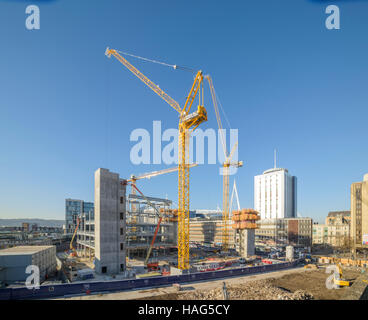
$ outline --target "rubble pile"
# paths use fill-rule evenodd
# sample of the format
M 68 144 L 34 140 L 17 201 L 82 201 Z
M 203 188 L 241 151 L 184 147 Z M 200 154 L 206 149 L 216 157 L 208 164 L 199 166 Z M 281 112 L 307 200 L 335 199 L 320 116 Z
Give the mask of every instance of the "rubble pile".
M 293 293 L 284 289 L 274 286 L 267 280 L 260 280 L 247 283 L 240 285 L 228 285 L 227 288 L 228 298 L 231 300 L 310 300 L 314 299 L 313 295 L 303 290 L 298 290 Z M 178 299 L 185 300 L 224 300 L 224 293 L 222 287 L 210 290 L 198 290 L 194 292 L 190 292 L 179 295 Z

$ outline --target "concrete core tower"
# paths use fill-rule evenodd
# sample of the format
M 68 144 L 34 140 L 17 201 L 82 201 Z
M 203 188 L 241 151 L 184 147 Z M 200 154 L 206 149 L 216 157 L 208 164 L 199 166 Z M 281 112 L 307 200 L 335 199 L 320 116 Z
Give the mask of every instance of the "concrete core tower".
M 126 233 L 126 181 L 119 178 L 119 174 L 111 172 L 107 169 L 99 168 L 95 173 L 95 269 L 96 273 L 113 275 L 125 271 L 126 267 L 126 250 L 125 241 Z

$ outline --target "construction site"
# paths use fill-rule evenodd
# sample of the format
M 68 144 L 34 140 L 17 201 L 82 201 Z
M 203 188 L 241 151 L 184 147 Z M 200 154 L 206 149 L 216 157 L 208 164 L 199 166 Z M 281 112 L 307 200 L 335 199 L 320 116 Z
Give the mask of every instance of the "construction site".
M 223 206 L 220 216 L 214 219 L 190 218 L 189 169 L 198 165 L 189 162 L 188 145 L 191 132 L 207 119 L 207 111 L 203 104 L 203 86 L 206 79 L 208 83 L 218 127 L 222 129 L 217 97 L 211 77 L 198 71 L 183 107 L 124 58 L 122 52 L 107 48 L 105 53 L 108 58 L 113 57 L 179 113 L 179 153 L 178 166 L 137 176 L 132 174 L 129 178 L 121 178 L 119 174 L 100 167 L 95 173 L 95 208 L 93 217 L 87 214 L 78 217 L 69 252 L 59 256 L 68 279 L 72 283 L 91 283 L 95 281 L 112 281 L 134 279 L 146 279 L 144 284 L 164 289 L 138 291 L 130 297 L 136 298 L 179 299 L 338 299 L 344 290 L 332 297 L 325 289 L 318 291 L 313 283 L 325 276 L 326 263 L 338 266 L 340 278 L 333 280 L 333 284 L 343 289 L 348 288 L 367 265 L 367 260 L 355 265 L 333 261 L 327 261 L 320 257 L 311 257 L 307 242 L 296 251 L 286 241 L 288 237 L 284 232 L 284 241 L 278 243 L 272 242 L 273 250 L 264 250 L 265 245 L 256 241 L 256 231 L 259 227 L 260 213 L 253 209 L 241 209 L 237 198 L 238 210 L 230 210 L 234 198 L 229 196 L 229 172 L 232 167 L 239 168 L 243 166 L 243 161 L 231 161 L 238 144 L 237 142 L 229 153 L 223 136 L 222 142 L 225 159 L 223 165 Z M 146 195 L 137 187 L 138 180 L 149 179 L 174 172 L 178 172 L 178 205 L 174 209 L 172 200 Z M 182 277 L 192 275 L 190 279 L 209 279 L 208 285 L 183 286 L 179 284 L 182 280 L 167 289 L 167 277 L 176 276 Z M 235 274 L 248 273 L 260 273 L 265 275 L 256 275 L 243 278 L 234 278 Z M 129 295 L 122 292 L 111 297 L 129 299 Z M 189 113 L 196 98 L 198 102 L 197 110 Z M 226 283 L 215 280 L 222 277 L 233 278 Z M 97 298 L 108 298 L 110 294 L 100 294 Z M 287 285 L 292 276 L 295 286 Z M 151 62 L 149 58 L 133 57 Z M 173 64 L 172 68 L 181 70 L 179 66 Z M 309 228 L 310 221 L 302 229 Z M 253 278 L 260 280 L 249 281 Z
M 38 292 L 39 297 L 61 296 L 77 294 L 87 299 L 189 299 L 198 300 L 227 299 L 275 299 L 279 300 L 338 299 L 345 296 L 346 291 L 356 283 L 361 285 L 367 281 L 365 271 L 368 265 L 367 260 L 341 261 L 311 255 L 310 237 L 312 220 L 293 217 L 281 221 L 262 219 L 259 211 L 250 208 L 245 209 L 240 207 L 235 181 L 232 195 L 230 200 L 230 171 L 234 168 L 240 168 L 244 165 L 243 161 L 234 161 L 233 157 L 238 147 L 238 141 L 228 151 L 224 135 L 220 135 L 225 161 L 221 164 L 222 174 L 222 208 L 219 215 L 211 217 L 191 215 L 189 187 L 190 183 L 190 169 L 196 166 L 196 174 L 201 170 L 200 165 L 189 161 L 189 144 L 191 133 L 207 120 L 207 110 L 204 105 L 204 83 L 208 85 L 219 132 L 223 132 L 218 99 L 211 76 L 200 71 L 194 72 L 194 80 L 183 107 L 123 57 L 126 53 L 107 47 L 105 54 L 107 58 L 115 58 L 118 63 L 139 79 L 179 114 L 178 166 L 140 175 L 129 175 L 113 172 L 106 168 L 98 168 L 94 174 L 94 209 L 72 218 L 76 222 L 68 251 L 57 254 L 59 270 L 64 274 L 65 281 L 61 284 L 48 284 L 47 293 Z M 159 198 L 144 193 L 137 184 L 142 179 L 158 179 L 163 174 L 178 173 L 177 204 L 173 200 Z M 342 290 L 326 291 L 325 281 L 327 264 L 336 267 L 335 275 L 330 284 Z M 275 168 L 269 172 L 281 172 L 286 175 L 287 170 L 277 168 L 275 159 Z M 233 211 L 234 189 L 236 193 L 237 208 Z M 176 70 L 186 69 L 180 66 L 164 64 Z M 147 62 L 159 62 L 145 58 L 129 55 Z M 256 242 L 256 232 L 262 224 L 264 233 L 259 233 Z M 271 232 L 280 240 L 268 240 Z M 364 296 L 365 287 L 359 289 L 360 297 Z M 306 233 L 299 237 L 299 228 Z M 19 296 L 31 293 L 19 291 Z M 316 286 L 317 281 L 321 283 L 320 287 Z M 126 291 L 136 290 L 133 294 Z M 154 290 L 146 289 L 153 286 Z
M 253 210 L 234 211 L 234 223 L 232 227 L 229 205 L 229 168 L 244 166 L 242 161 L 231 161 L 238 144 L 237 142 L 228 153 L 224 136 L 221 137 L 225 159 L 223 166 L 223 207 L 221 223 L 215 239 L 204 249 L 199 241 L 190 243 L 189 220 L 190 211 L 189 186 L 189 169 L 198 165 L 189 162 L 189 142 L 191 133 L 202 123 L 207 121 L 207 111 L 204 105 L 204 81 L 208 82 L 219 129 L 222 129 L 216 94 L 211 77 L 199 71 L 195 72 L 194 81 L 183 107 L 123 57 L 123 52 L 107 48 L 105 54 L 108 58 L 113 57 L 151 89 L 179 113 L 179 145 L 178 166 L 138 176 L 133 175 L 129 178 L 121 179 L 119 174 L 111 172 L 107 169 L 98 169 L 95 173 L 95 208 L 93 220 L 89 214 L 76 217 L 77 224 L 71 241 L 69 254 L 60 256 L 67 271 L 89 269 L 94 273 L 94 277 L 105 277 L 112 276 L 116 278 L 158 276 L 164 274 L 181 274 L 196 271 L 218 270 L 224 268 L 231 267 L 236 258 L 255 260 L 254 241 L 254 231 L 259 215 Z M 178 208 L 172 208 L 172 201 L 144 195 L 137 186 L 137 181 L 151 178 L 172 172 L 178 172 Z M 190 112 L 197 98 L 198 102 L 195 112 Z M 133 57 L 156 63 L 157 61 L 135 56 Z M 174 70 L 182 70 L 181 66 L 171 65 Z M 230 238 L 230 230 L 233 226 L 233 232 Z M 85 267 L 78 265 L 85 262 Z M 76 279 L 69 275 L 68 279 Z M 94 268 L 90 265 L 93 261 Z

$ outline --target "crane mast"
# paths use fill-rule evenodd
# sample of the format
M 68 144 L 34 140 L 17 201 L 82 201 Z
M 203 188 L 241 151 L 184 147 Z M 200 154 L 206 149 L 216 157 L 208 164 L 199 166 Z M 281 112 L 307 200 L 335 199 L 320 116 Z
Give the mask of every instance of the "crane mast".
M 230 155 L 228 156 L 223 164 L 223 213 L 222 217 L 223 221 L 222 238 L 222 250 L 226 252 L 229 248 L 229 233 L 230 235 L 229 226 L 229 217 L 230 213 L 229 196 L 229 179 L 230 167 L 241 167 L 244 163 L 241 161 L 235 162 L 231 162 L 231 158 L 233 157 L 234 152 L 237 148 L 238 142 L 236 142 L 232 149 Z
M 203 122 L 207 121 L 207 112 L 204 107 L 203 98 L 203 76 L 202 71 L 198 71 L 195 77 L 194 81 L 183 108 L 172 98 L 131 64 L 123 57 L 119 54 L 117 50 L 106 48 L 105 55 L 110 58 L 111 54 L 129 70 L 179 113 L 179 124 L 178 181 L 178 268 L 182 270 L 189 270 L 189 168 L 190 164 L 189 157 L 189 149 L 190 133 L 194 130 Z M 196 97 L 199 93 L 199 103 L 196 112 L 189 113 Z
M 213 83 L 212 79 L 210 75 L 206 75 L 206 79 L 209 85 L 212 99 L 215 111 L 216 118 L 220 132 L 220 137 L 223 147 L 225 157 L 225 161 L 222 165 L 223 169 L 223 201 L 222 224 L 222 250 L 226 252 L 229 248 L 229 233 L 230 235 L 229 226 L 229 217 L 230 213 L 229 198 L 229 179 L 230 167 L 239 167 L 243 166 L 243 161 L 231 162 L 235 149 L 237 148 L 238 142 L 236 142 L 231 151 L 229 155 L 227 155 L 227 150 L 225 140 L 223 136 L 222 125 L 217 102 L 216 94 Z

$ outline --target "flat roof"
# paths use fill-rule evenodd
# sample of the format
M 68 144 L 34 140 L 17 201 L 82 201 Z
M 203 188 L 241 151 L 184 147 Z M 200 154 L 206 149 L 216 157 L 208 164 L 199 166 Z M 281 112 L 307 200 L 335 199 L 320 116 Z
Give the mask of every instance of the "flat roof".
M 33 254 L 53 247 L 55 246 L 17 246 L 15 247 L 14 247 L 3 249 L 0 250 L 0 256 L 11 255 L 18 255 L 23 254 L 27 255 L 28 254 Z
M 341 215 L 347 217 L 345 216 L 350 216 L 351 214 L 351 212 L 349 211 L 331 211 L 328 213 L 328 217 L 335 217 Z
M 282 171 L 286 171 L 284 172 L 288 173 L 288 170 L 284 168 L 273 168 L 269 169 L 263 172 L 263 174 L 267 174 L 273 172 Z

